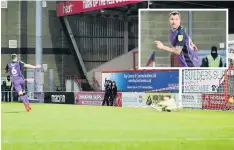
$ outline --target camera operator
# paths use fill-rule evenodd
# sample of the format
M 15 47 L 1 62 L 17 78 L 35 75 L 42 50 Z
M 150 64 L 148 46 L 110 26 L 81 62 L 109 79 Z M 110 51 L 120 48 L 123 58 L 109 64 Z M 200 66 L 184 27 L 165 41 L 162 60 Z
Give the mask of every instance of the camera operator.
M 108 107 L 109 105 L 109 98 L 111 97 L 112 89 L 112 82 L 110 80 L 106 80 L 105 78 L 105 84 L 104 85 L 105 89 L 105 93 L 104 98 L 102 105 L 103 107 L 105 104 L 106 102 Z
M 111 82 L 113 83 L 112 86 L 112 93 L 110 99 L 110 105 L 113 106 L 114 106 L 116 99 L 117 91 L 117 87 L 115 81 Z

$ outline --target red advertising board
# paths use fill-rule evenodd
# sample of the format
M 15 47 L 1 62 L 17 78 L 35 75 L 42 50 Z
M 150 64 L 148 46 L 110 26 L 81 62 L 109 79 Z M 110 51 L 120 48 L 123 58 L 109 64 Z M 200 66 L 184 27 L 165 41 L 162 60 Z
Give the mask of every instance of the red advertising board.
M 231 104 L 231 103 L 225 101 L 225 97 L 224 94 L 202 94 L 202 109 L 206 109 L 221 110 L 219 109 L 224 110 L 234 110 L 234 103 Z
M 104 94 L 105 96 L 104 92 L 76 92 L 75 95 L 75 104 L 84 105 L 95 105 L 99 106 L 102 105 L 103 100 L 104 98 Z M 116 102 L 116 106 L 118 107 L 122 107 L 122 93 L 117 93 Z
M 116 97 L 116 101 L 115 106 L 118 107 L 122 107 L 122 93 L 117 93 Z
M 57 5 L 57 16 L 64 16 L 71 15 L 83 12 L 85 12 L 107 8 L 117 7 L 130 4 L 141 2 L 143 0 L 81 0 L 77 1 L 73 1 L 59 2 Z

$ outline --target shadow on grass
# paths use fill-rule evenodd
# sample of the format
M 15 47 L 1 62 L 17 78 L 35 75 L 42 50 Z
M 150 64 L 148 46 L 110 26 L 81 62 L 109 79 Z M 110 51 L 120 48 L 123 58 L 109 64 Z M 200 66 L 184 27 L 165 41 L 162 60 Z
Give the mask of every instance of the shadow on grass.
M 10 113 L 8 114 L 14 113 L 12 114 L 17 113 L 25 113 L 27 111 L 4 111 L 1 113 Z

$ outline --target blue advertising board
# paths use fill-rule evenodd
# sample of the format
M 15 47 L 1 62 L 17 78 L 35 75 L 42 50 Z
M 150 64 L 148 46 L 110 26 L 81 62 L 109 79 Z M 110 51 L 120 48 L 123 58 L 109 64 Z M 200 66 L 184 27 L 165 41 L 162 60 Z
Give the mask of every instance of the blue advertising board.
M 179 71 L 160 71 L 162 72 L 157 71 L 153 72 L 154 71 L 150 71 L 138 72 L 131 71 L 127 72 L 114 72 L 102 73 L 102 90 L 104 90 L 104 87 L 105 79 L 115 81 L 117 85 L 118 91 L 147 91 L 158 90 L 166 88 L 167 89 L 171 87 L 170 91 L 178 91 L 179 77 Z M 175 88 L 171 88 L 172 87 L 173 87 Z

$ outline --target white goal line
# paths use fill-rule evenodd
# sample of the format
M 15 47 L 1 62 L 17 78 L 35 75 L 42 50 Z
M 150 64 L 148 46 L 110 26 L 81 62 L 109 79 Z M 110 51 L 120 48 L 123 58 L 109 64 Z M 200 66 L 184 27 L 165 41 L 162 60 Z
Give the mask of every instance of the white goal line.
M 96 143 L 103 142 L 138 142 L 157 141 L 219 141 L 223 140 L 228 141 L 234 141 L 234 138 L 148 138 L 150 139 L 146 138 L 140 139 L 136 138 L 132 138 L 130 139 L 54 139 L 36 140 L 3 140 L 0 142 L 5 143 L 51 143 L 62 142 L 60 143 L 67 142 L 98 142 Z

